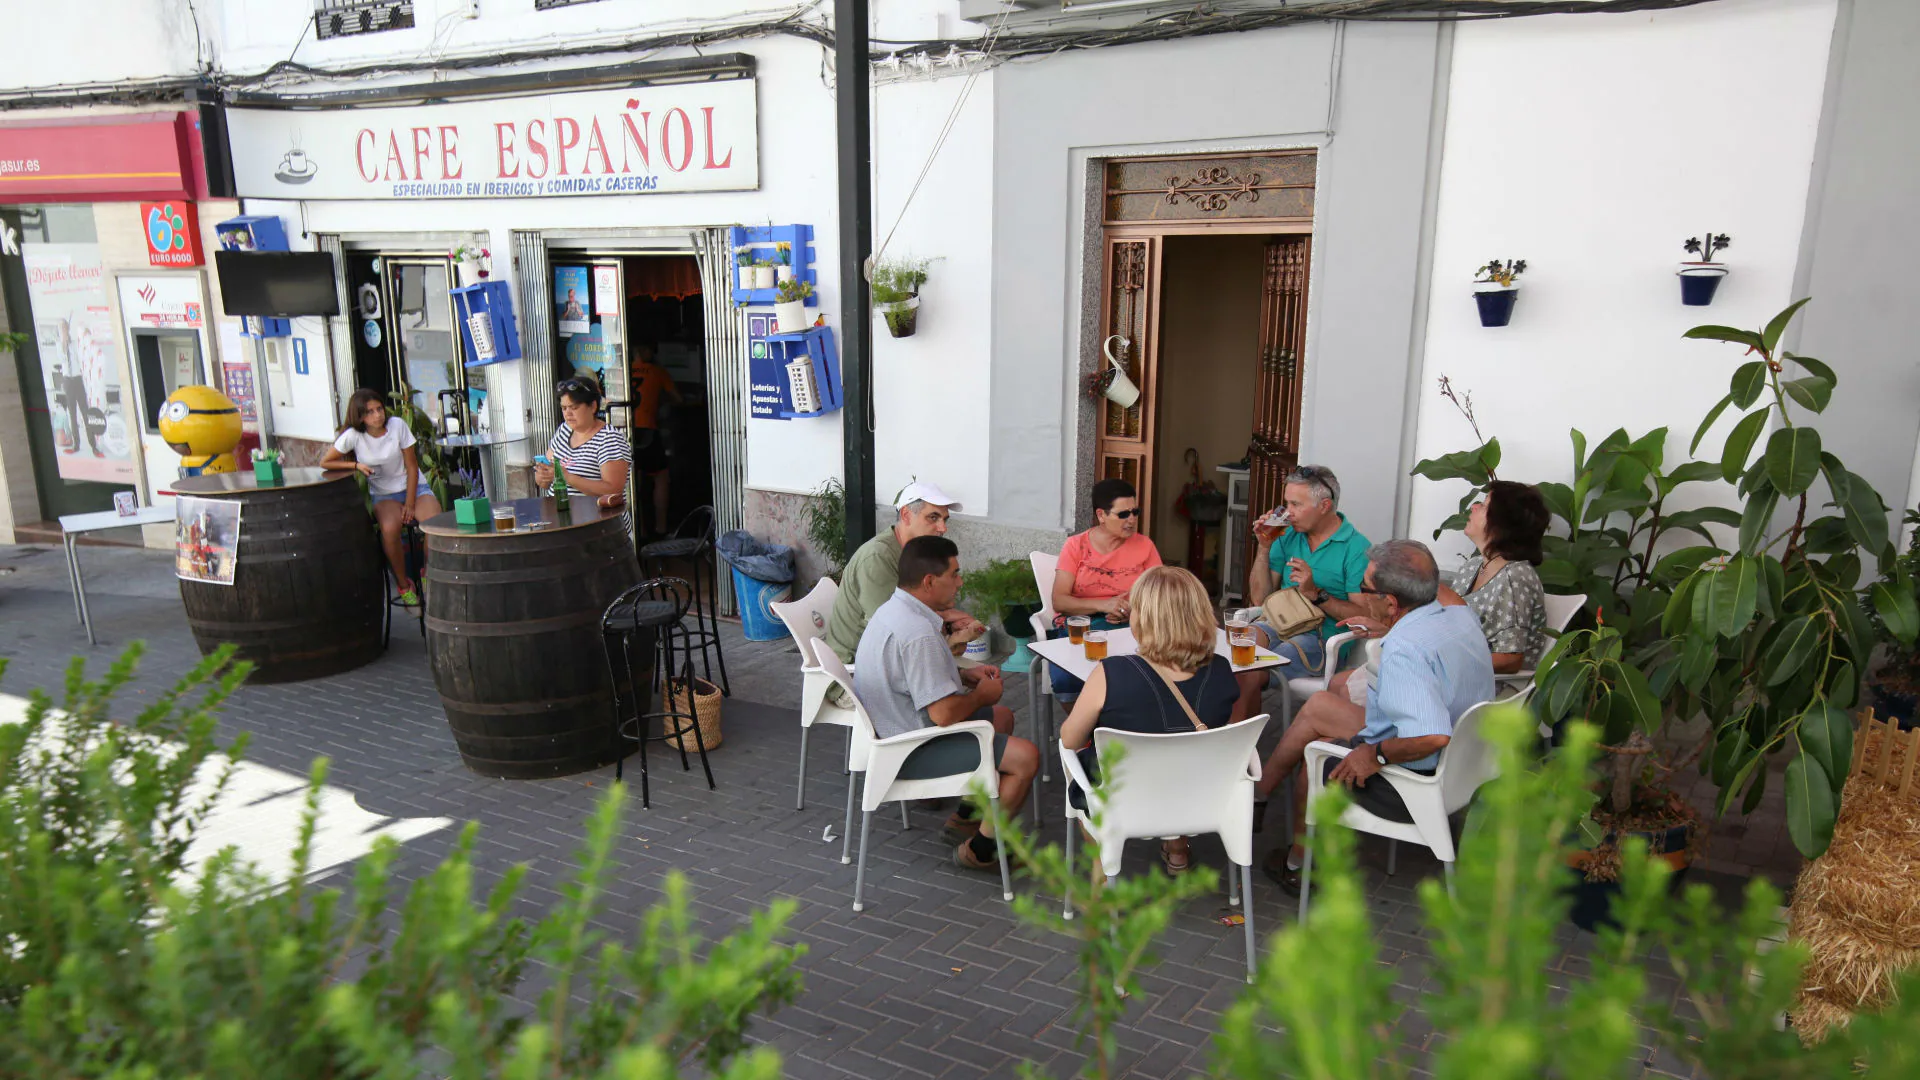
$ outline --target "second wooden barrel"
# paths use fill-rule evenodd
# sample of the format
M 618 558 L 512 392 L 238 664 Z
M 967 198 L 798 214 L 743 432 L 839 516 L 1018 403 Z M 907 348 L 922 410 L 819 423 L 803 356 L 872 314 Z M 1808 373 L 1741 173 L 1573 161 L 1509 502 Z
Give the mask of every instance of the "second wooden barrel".
M 588 501 L 571 522 L 554 522 L 550 499 L 517 501 L 522 525 L 544 515 L 550 526 L 533 530 L 460 532 L 437 518 L 428 523 L 429 549 L 426 577 L 428 647 L 433 673 L 458 749 L 469 768 L 483 775 L 506 778 L 542 778 L 584 771 L 610 764 L 631 747 L 615 737 L 610 680 L 599 623 L 606 606 L 640 578 L 634 549 L 617 512 L 601 516 Z
M 191 630 L 203 654 L 229 642 L 237 647 L 237 658 L 255 664 L 250 682 L 267 683 L 317 678 L 358 668 L 380 656 L 383 594 L 382 557 L 364 499 L 350 472 L 324 473 L 316 468 L 288 468 L 284 486 L 260 488 L 251 472 L 216 474 L 179 480 L 170 486 L 176 494 L 239 502 L 240 518 L 233 585 L 180 580 L 181 596 Z

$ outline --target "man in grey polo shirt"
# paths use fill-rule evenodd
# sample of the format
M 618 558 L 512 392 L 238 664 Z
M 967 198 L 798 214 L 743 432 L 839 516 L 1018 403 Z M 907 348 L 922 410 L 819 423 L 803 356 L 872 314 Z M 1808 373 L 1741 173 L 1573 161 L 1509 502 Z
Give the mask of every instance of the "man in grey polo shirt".
M 998 704 L 1003 691 L 999 669 L 984 665 L 961 670 L 950 651 L 939 612 L 953 608 L 962 582 L 957 547 L 943 536 L 922 536 L 909 539 L 901 548 L 896 590 L 868 621 L 855 654 L 854 689 L 882 739 L 934 726 L 944 727 L 972 719 L 988 719 L 994 728 L 995 763 L 1000 776 L 998 797 L 1007 815 L 1019 812 L 1039 765 L 1039 751 L 1030 741 L 1009 735 L 1015 718 L 1011 710 Z M 972 734 L 959 733 L 929 740 L 909 754 L 898 776 L 903 779 L 934 778 L 978 767 L 980 746 Z M 960 810 L 947 821 L 947 835 L 958 842 L 952 861 L 963 868 L 997 872 L 997 847 L 990 825 L 978 820 L 964 800 Z

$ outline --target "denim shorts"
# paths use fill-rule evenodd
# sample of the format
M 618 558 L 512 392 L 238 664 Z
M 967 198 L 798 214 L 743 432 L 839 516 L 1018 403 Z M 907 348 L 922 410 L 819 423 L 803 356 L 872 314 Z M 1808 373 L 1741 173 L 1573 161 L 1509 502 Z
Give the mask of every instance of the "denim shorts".
M 383 501 L 404 502 L 407 494 L 403 490 L 390 493 L 372 495 L 372 501 L 376 503 Z M 416 491 L 416 497 L 431 497 L 433 493 L 429 484 L 422 480 Z

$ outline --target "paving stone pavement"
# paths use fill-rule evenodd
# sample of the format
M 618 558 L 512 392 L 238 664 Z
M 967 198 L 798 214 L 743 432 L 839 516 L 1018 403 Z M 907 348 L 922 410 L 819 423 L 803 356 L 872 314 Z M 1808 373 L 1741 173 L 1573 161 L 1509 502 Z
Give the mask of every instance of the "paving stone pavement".
M 840 863 L 840 841 L 822 842 L 823 826 L 840 827 L 844 795 L 839 732 L 823 731 L 811 747 L 807 808 L 794 812 L 798 726 L 797 653 L 789 642 L 750 643 L 728 622 L 724 649 L 734 694 L 725 706 L 725 745 L 711 756 L 719 790 L 708 792 L 697 766 L 685 773 L 671 750 L 652 753 L 652 809 L 631 800 L 611 907 L 638 917 L 669 868 L 687 873 L 703 930 L 723 933 L 778 896 L 798 901 L 792 932 L 808 946 L 801 1000 L 753 1023 L 752 1036 L 781 1050 L 789 1077 L 920 1077 L 947 1080 L 1010 1076 L 1026 1061 L 1055 1076 L 1071 1075 L 1084 1059 L 1073 1018 L 1075 968 L 1066 940 L 1016 924 L 992 877 L 955 869 L 939 833 L 942 814 L 916 809 L 905 833 L 892 811 L 874 816 L 865 912 L 850 911 L 854 867 Z M 399 615 L 390 649 L 372 665 L 331 679 L 239 690 L 223 718 L 224 733 L 251 732 L 247 759 L 303 774 L 317 755 L 330 758 L 329 783 L 352 793 L 366 811 L 385 817 L 447 817 L 481 824 L 475 857 L 485 886 L 516 861 L 530 866 L 522 898 L 529 914 L 557 902 L 585 818 L 613 770 L 543 781 L 496 781 L 467 772 L 455 751 L 412 616 Z M 149 644 L 142 672 L 122 697 L 130 714 L 198 660 L 165 552 L 93 547 L 82 551 L 98 645 L 90 648 L 76 620 L 58 548 L 0 547 L 0 611 L 0 655 L 10 663 L 0 692 L 59 687 L 70 656 L 83 656 L 96 674 L 134 639 Z M 1212 1035 L 1243 986 L 1242 931 L 1214 921 L 1227 905 L 1221 896 L 1192 903 L 1170 925 L 1119 1038 L 1124 1075 L 1153 1079 L 1209 1072 Z M 1395 877 L 1384 874 L 1384 848 L 1362 840 L 1369 902 L 1385 962 L 1397 971 L 1396 994 L 1413 1004 L 1429 976 L 1415 888 L 1438 867 L 1425 852 L 1403 851 Z M 1292 900 L 1256 873 L 1252 911 L 1262 936 L 1292 919 Z M 439 862 L 458 835 L 448 830 L 406 844 L 397 871 L 408 880 Z M 1567 927 L 1551 977 L 1563 989 L 1584 976 L 1589 938 Z M 1398 1025 L 1405 1060 L 1423 1061 L 1440 1037 L 1414 1007 Z M 1687 1067 L 1650 1048 L 1638 1076 L 1688 1076 Z M 1058 841 L 1058 779 L 1044 795 L 1045 837 Z M 1136 844 L 1127 872 L 1157 872 L 1148 845 Z M 1194 842 L 1199 862 L 1226 867 L 1216 840 Z M 1012 676 L 1007 697 L 1024 713 L 1025 676 Z M 638 921 L 608 920 L 603 930 L 631 935 Z M 1275 842 L 1277 829 L 1258 838 L 1257 855 Z

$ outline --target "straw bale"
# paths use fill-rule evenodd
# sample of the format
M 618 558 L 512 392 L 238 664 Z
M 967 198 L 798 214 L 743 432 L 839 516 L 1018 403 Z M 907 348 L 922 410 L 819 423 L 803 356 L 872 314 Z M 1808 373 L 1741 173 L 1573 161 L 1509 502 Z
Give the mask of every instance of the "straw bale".
M 1872 778 L 1858 773 L 1846 783 L 1831 847 L 1802 871 L 1790 909 L 1789 936 L 1805 942 L 1811 952 L 1794 1012 L 1795 1027 L 1810 1041 L 1818 1041 L 1841 1016 L 1880 1009 L 1891 1002 L 1896 974 L 1920 964 L 1920 800 L 1904 799 Z M 1871 735 L 1862 757 L 1873 761 L 1880 738 Z
M 1806 1045 L 1817 1045 L 1834 1032 L 1850 1023 L 1854 1013 L 1850 1010 L 1834 1004 L 1821 995 L 1802 993 L 1788 1016 L 1790 1024 Z

